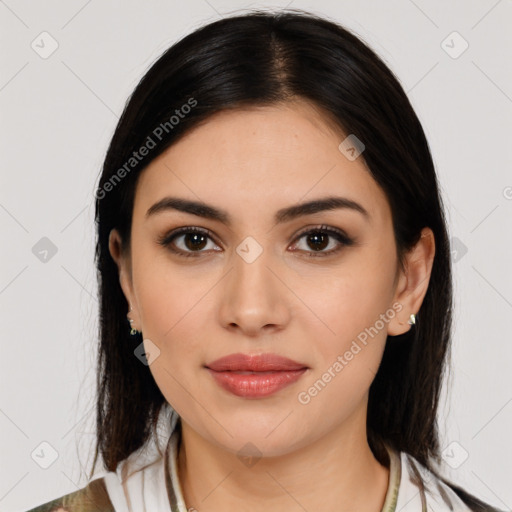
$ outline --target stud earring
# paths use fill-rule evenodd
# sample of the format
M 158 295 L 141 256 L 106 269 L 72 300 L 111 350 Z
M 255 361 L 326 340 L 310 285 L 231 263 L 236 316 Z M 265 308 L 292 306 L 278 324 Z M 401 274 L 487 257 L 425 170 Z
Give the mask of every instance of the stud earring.
M 410 325 L 415 325 L 416 321 L 416 316 L 415 314 L 411 314 L 408 321 L 406 322 Z M 404 323 L 402 322 L 398 322 L 402 325 L 404 325 Z
M 127 317 L 129 321 L 131 329 L 130 332 L 131 336 L 136 335 L 141 332 L 139 331 L 133 327 L 133 324 L 134 320 L 132 319 L 130 319 L 130 314 L 132 310 L 132 308 L 130 304 L 130 309 L 128 315 L 127 313 Z

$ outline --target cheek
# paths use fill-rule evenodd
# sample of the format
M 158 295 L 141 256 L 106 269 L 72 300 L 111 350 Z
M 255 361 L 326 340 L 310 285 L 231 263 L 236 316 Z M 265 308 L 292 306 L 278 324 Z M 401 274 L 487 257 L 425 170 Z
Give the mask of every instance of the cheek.
M 207 329 L 203 324 L 207 315 L 204 309 L 206 302 L 202 298 L 206 291 L 202 286 L 185 286 L 183 282 L 176 279 L 171 282 L 166 283 L 161 280 L 141 293 L 140 300 L 142 305 L 141 309 L 144 337 L 154 340 L 161 350 L 165 350 L 166 357 L 171 361 L 176 359 L 194 355 L 197 357 L 201 344 L 204 344 L 204 336 Z
M 163 340 L 166 334 L 170 336 L 179 324 L 181 318 L 185 318 L 187 311 L 191 310 L 201 297 L 201 286 L 190 286 L 190 277 L 183 276 L 183 269 L 173 264 L 163 248 L 155 248 L 149 240 L 145 240 L 134 250 L 133 259 L 133 280 L 142 323 L 144 330 L 144 335 L 149 334 Z
M 342 356 L 343 360 L 341 364 L 352 369 L 364 369 L 365 376 L 359 377 L 360 373 L 353 373 L 344 369 L 345 378 L 366 379 L 377 371 L 383 352 L 387 336 L 387 327 L 395 312 L 390 306 L 393 295 L 393 283 L 394 271 L 392 254 L 386 254 L 383 250 L 379 253 L 368 251 L 368 258 L 362 251 L 358 256 L 338 270 L 309 283 L 309 291 L 307 303 L 313 314 L 305 327 L 309 332 L 309 338 L 316 340 L 317 362 L 315 377 L 324 373 L 337 361 L 338 356 Z M 313 295 L 310 290 L 316 290 Z M 336 375 L 342 375 L 340 370 Z
M 151 276 L 146 269 L 146 279 L 138 291 L 138 300 L 140 300 L 144 339 L 149 340 L 159 348 L 159 357 L 154 360 L 149 367 L 155 381 L 168 403 L 181 415 L 191 408 L 191 397 L 200 395 L 196 388 L 197 370 L 205 362 L 200 358 L 204 351 L 205 335 L 208 331 L 207 326 L 203 325 L 208 316 L 204 308 L 207 303 L 203 297 L 210 287 L 201 282 L 191 287 L 190 279 L 181 278 L 175 273 L 170 277 L 156 265 L 151 268 Z
M 389 309 L 389 290 L 386 284 L 388 280 L 381 282 L 366 280 L 352 274 L 351 276 L 339 277 L 330 283 L 321 299 L 317 298 L 313 307 L 322 323 L 310 321 L 304 326 L 308 333 L 307 338 L 314 341 L 314 356 L 311 374 L 301 387 L 298 402 L 304 406 L 304 414 L 311 418 L 324 415 L 326 410 L 335 407 L 331 421 L 339 421 L 356 409 L 367 393 L 380 365 L 387 338 L 387 323 L 382 318 L 392 319 L 392 315 L 386 313 Z

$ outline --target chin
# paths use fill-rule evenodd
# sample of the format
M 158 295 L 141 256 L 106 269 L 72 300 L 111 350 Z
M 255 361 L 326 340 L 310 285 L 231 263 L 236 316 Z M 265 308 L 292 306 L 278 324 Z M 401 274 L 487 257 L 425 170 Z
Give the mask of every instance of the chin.
M 221 448 L 241 457 L 259 456 L 274 457 L 286 455 L 308 444 L 308 432 L 303 421 L 300 429 L 297 424 L 298 418 L 293 414 L 283 421 L 286 416 L 281 414 L 272 416 L 266 420 L 259 414 L 253 416 L 249 414 L 242 419 L 233 419 L 226 423 L 216 416 L 221 424 L 226 426 L 226 431 L 215 422 L 208 428 L 207 439 Z

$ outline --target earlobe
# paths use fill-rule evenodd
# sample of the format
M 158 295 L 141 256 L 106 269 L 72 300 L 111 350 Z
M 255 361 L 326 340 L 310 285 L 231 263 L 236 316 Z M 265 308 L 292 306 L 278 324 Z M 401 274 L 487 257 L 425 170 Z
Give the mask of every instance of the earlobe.
M 123 254 L 122 249 L 121 237 L 116 229 L 112 229 L 109 235 L 109 251 L 118 268 L 120 284 L 126 299 L 129 304 L 133 303 L 132 297 L 131 284 L 129 280 L 129 273 L 126 259 Z
M 422 230 L 421 236 L 415 247 L 406 255 L 405 273 L 401 273 L 398 285 L 396 289 L 394 300 L 402 305 L 402 310 L 388 323 L 388 335 L 393 336 L 403 334 L 411 329 L 416 321 L 416 315 L 421 316 L 418 312 L 428 289 L 435 253 L 435 239 L 432 230 L 427 227 Z
M 116 229 L 111 229 L 109 236 L 109 252 L 119 268 L 120 264 L 121 250 L 121 239 L 119 234 Z
M 140 332 L 136 326 L 139 321 L 137 311 L 133 310 L 134 298 L 133 289 L 131 280 L 130 263 L 122 249 L 122 241 L 117 229 L 112 229 L 109 235 L 109 250 L 112 257 L 118 267 L 119 275 L 119 281 L 124 295 L 129 306 L 129 310 L 127 313 L 127 317 L 130 324 L 130 334 L 134 335 Z M 132 319 L 132 315 L 136 317 L 136 319 Z

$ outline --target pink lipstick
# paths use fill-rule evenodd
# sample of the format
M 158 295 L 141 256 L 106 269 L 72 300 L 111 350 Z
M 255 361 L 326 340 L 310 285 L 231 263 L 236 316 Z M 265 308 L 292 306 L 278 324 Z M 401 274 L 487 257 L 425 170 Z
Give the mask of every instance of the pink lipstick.
M 246 355 L 238 353 L 220 358 L 205 366 L 219 386 L 237 396 L 245 398 L 262 398 L 273 394 L 298 380 L 308 368 L 307 366 L 287 358 L 273 354 Z

